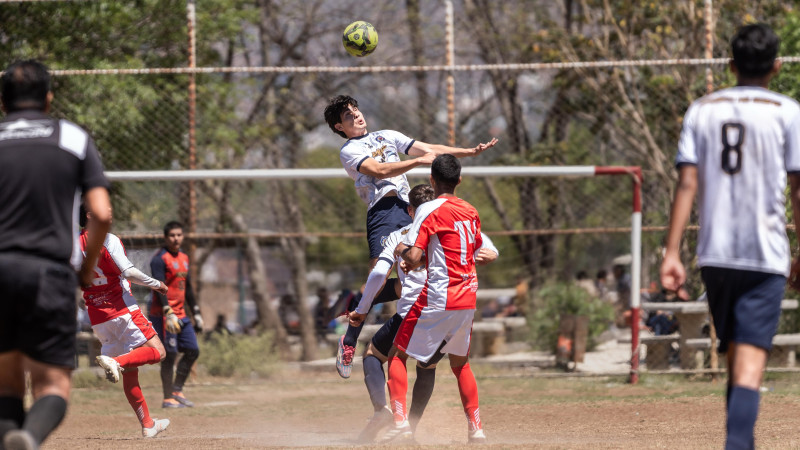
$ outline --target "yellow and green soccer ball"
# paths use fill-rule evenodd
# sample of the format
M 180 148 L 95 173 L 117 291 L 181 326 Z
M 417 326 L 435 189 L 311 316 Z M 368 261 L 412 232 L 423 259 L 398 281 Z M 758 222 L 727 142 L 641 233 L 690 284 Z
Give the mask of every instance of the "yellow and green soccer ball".
M 361 57 L 368 55 L 374 51 L 378 43 L 378 34 L 375 28 L 370 23 L 363 21 L 356 21 L 347 26 L 344 31 L 342 39 L 344 47 L 348 53 L 354 56 Z

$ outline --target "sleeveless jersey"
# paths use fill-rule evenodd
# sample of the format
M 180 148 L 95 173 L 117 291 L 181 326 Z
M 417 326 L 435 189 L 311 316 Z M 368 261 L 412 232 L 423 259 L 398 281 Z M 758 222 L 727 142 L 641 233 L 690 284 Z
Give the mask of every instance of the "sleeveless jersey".
M 426 284 L 416 301 L 427 310 L 455 310 L 476 308 L 476 292 L 478 288 L 478 281 L 475 269 L 474 253 L 482 246 L 479 216 L 474 207 L 464 200 L 454 197 L 441 197 L 423 204 L 416 211 L 415 219 L 409 232 L 404 239 L 404 243 L 425 250 L 426 254 L 428 276 Z
M 399 153 L 407 154 L 415 141 L 399 132 L 391 130 L 382 130 L 346 140 L 340 151 L 340 159 L 347 173 L 355 182 L 356 191 L 362 200 L 371 208 L 389 192 L 396 191 L 398 196 L 408 204 L 410 188 L 405 174 L 383 179 L 379 179 L 359 172 L 362 163 L 368 158 L 372 158 L 380 163 L 400 162 Z
M 188 255 L 180 251 L 176 254 L 171 254 L 166 248 L 162 248 L 151 258 L 151 271 L 152 277 L 165 283 L 168 287 L 167 300 L 171 308 L 178 318 L 185 318 L 186 314 L 184 308 L 187 279 L 189 275 L 189 260 Z M 150 310 L 150 316 L 162 316 L 163 312 L 161 303 L 155 290 L 152 295 Z
M 99 324 L 139 309 L 137 303 L 130 290 L 130 283 L 121 275 L 124 271 L 134 266 L 127 258 L 123 244 L 117 236 L 107 233 L 95 270 L 95 275 L 91 287 L 83 288 L 83 297 L 92 326 Z M 80 248 L 83 253 L 86 249 L 87 233 L 84 229 L 80 235 Z
M 700 229 L 697 249 L 699 265 L 774 273 L 788 276 L 791 256 L 786 232 L 785 191 L 787 180 L 786 172 L 800 172 L 800 105 L 789 97 L 758 87 L 739 86 L 718 91 L 694 102 L 686 112 L 676 163 L 697 165 L 699 194 L 698 200 Z

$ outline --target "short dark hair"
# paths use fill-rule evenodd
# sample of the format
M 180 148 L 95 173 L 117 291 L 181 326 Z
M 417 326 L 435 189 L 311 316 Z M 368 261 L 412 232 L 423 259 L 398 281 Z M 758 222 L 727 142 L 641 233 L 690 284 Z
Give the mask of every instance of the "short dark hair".
M 429 201 L 433 200 L 435 197 L 435 193 L 432 187 L 428 184 L 422 184 L 414 186 L 409 193 L 409 202 L 410 206 L 416 209 L 422 204 Z
M 45 110 L 47 103 L 47 95 L 51 88 L 51 78 L 47 68 L 44 64 L 32 59 L 14 62 L 6 68 L 0 80 L 2 87 L 0 98 L 7 112 L 12 112 L 25 109 L 32 109 Z
M 460 182 L 461 165 L 458 159 L 451 154 L 441 154 L 435 158 L 431 166 L 431 176 L 439 186 L 440 185 L 441 189 L 448 192 L 454 192 L 455 188 Z
M 772 69 L 779 50 L 780 42 L 778 37 L 770 27 L 764 24 L 752 24 L 740 28 L 730 43 L 733 57 L 733 62 L 740 75 L 746 77 L 762 77 L 768 74 Z
M 168 236 L 169 232 L 173 230 L 178 228 L 183 229 L 183 226 L 181 222 L 175 221 L 169 221 L 164 227 L 164 237 Z
M 348 138 L 345 133 L 336 129 L 334 125 L 341 123 L 341 114 L 348 109 L 348 106 L 358 107 L 358 102 L 353 98 L 347 95 L 339 95 L 330 99 L 324 111 L 324 116 L 327 123 L 333 132 L 344 138 Z

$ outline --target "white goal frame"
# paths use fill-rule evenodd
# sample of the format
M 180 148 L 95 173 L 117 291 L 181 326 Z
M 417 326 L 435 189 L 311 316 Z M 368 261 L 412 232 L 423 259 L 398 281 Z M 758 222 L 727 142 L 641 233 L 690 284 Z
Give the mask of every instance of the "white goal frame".
M 639 366 L 639 332 L 638 325 L 640 314 L 641 261 L 642 206 L 641 197 L 642 173 L 641 168 L 637 166 L 474 166 L 462 168 L 462 175 L 484 177 L 581 177 L 610 176 L 630 176 L 632 181 L 631 252 L 632 257 L 631 268 L 631 341 L 632 345 L 631 352 L 629 381 L 634 384 L 638 382 Z M 107 178 L 112 181 L 183 181 L 216 179 L 217 180 L 287 180 L 348 178 L 346 171 L 341 168 L 323 168 L 319 169 L 242 169 L 196 170 L 128 171 L 106 171 Z M 417 168 L 406 173 L 410 177 L 427 177 L 430 173 L 429 169 Z

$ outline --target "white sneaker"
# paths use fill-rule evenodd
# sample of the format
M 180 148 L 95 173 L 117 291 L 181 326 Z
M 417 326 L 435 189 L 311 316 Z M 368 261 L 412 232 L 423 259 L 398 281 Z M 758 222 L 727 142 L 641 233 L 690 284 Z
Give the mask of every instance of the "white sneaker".
M 468 432 L 468 443 L 473 444 L 486 444 L 488 441 L 483 429 L 472 430 Z
M 154 423 L 152 427 L 148 428 L 142 427 L 142 433 L 143 437 L 148 438 L 154 437 L 161 432 L 167 429 L 170 423 L 169 419 L 154 419 Z
M 369 443 L 373 442 L 380 431 L 394 424 L 394 415 L 388 407 L 385 407 L 380 410 L 376 411 L 358 437 L 358 441 L 364 443 Z
M 397 423 L 386 431 L 379 441 L 381 443 L 391 442 L 396 443 L 412 443 L 414 440 L 413 432 L 408 421 L 404 420 L 402 423 L 398 424 Z
M 4 448 L 8 450 L 38 450 L 39 447 L 36 441 L 28 431 L 22 430 L 10 430 L 4 435 L 3 442 Z
M 117 361 L 110 357 L 104 355 L 100 355 L 95 358 L 97 362 L 105 371 L 106 377 L 110 382 L 115 383 L 119 381 L 122 369 L 120 365 Z

